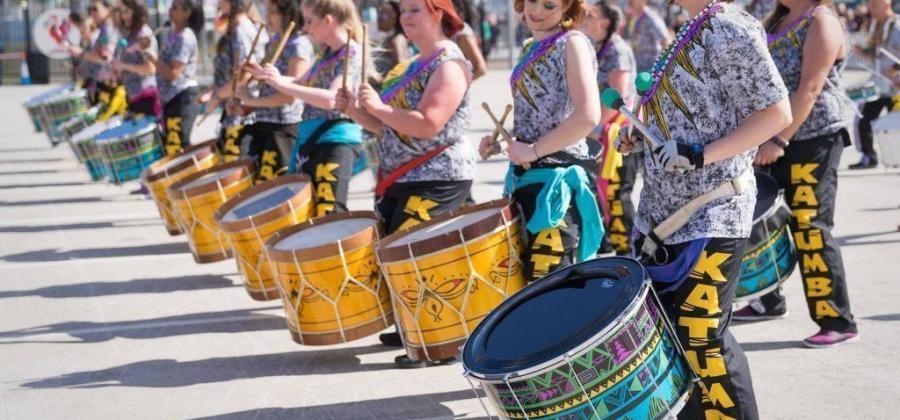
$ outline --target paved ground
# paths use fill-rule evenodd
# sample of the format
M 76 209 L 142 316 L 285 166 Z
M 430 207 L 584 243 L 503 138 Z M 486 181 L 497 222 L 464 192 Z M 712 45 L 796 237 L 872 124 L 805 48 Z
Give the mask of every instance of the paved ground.
M 279 304 L 250 301 L 240 285 L 233 261 L 198 266 L 193 262 L 183 237 L 168 237 L 152 203 L 130 193 L 136 185 L 119 187 L 90 182 L 65 145 L 51 150 L 44 136 L 33 133 L 20 103 L 47 87 L 2 87 L 0 93 L 3 134 L 0 141 L 0 361 L 0 419 L 91 418 L 283 418 L 336 419 L 477 418 L 485 416 L 461 374 L 460 365 L 412 371 L 394 370 L 391 362 L 400 351 L 380 346 L 374 337 L 339 346 L 317 348 L 296 346 L 287 335 Z M 792 316 L 783 321 L 734 327 L 750 358 L 761 411 L 765 419 L 831 419 L 894 418 L 900 405 L 900 292 L 896 273 L 900 256 L 900 177 L 897 171 L 842 172 L 835 234 L 843 244 L 853 307 L 860 322 L 862 342 L 831 350 L 807 350 L 798 342 L 816 329 L 806 314 L 797 273 L 786 286 Z M 480 201 L 498 197 L 504 164 L 499 160 L 482 163 L 474 197 Z M 498 109 L 507 100 L 506 73 L 496 71 L 477 84 L 474 104 L 487 97 Z M 372 179 L 366 174 L 352 184 L 352 209 L 370 208 Z M 479 110 L 474 123 L 476 137 L 489 126 Z M 214 128 L 207 124 L 194 139 L 206 139 Z M 847 151 L 844 165 L 858 158 L 856 151 Z

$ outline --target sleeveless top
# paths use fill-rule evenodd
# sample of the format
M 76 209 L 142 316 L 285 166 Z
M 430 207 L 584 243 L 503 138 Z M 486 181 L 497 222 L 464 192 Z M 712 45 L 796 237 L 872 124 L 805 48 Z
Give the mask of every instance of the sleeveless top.
M 254 111 L 257 121 L 262 122 L 281 124 L 295 124 L 301 122 L 303 109 L 303 102 L 295 100 L 289 103 L 275 107 L 257 108 Z M 299 58 L 311 63 L 313 48 L 307 36 L 294 33 L 286 43 L 280 57 L 275 61 L 274 66 L 283 74 L 288 72 L 290 61 L 294 58 Z M 273 54 L 281 38 L 281 34 L 276 34 L 271 37 L 266 49 L 266 54 Z M 267 84 L 261 84 L 258 97 L 265 97 L 277 94 L 276 90 Z
M 199 52 L 197 39 L 192 29 L 184 28 L 181 32 L 177 32 L 173 29 L 169 31 L 160 50 L 160 60 L 167 65 L 171 66 L 174 61 L 179 61 L 185 65 L 180 75 L 171 81 L 167 80 L 158 73 L 157 80 L 161 104 L 165 104 L 187 88 L 198 86 L 196 78 L 198 56 Z
M 235 59 L 242 63 L 250 53 L 251 48 L 258 29 L 258 25 L 248 20 L 241 20 L 239 24 L 227 32 L 224 36 L 223 43 L 220 49 L 213 58 L 214 70 L 214 78 L 213 83 L 216 88 L 220 88 L 231 82 L 232 76 L 235 69 Z M 267 42 L 268 37 L 265 31 L 264 31 L 254 52 L 254 56 L 259 63 L 263 60 L 265 51 L 261 46 Z
M 570 30 L 551 35 L 536 43 L 531 39 L 525 41 L 519 63 L 515 66 L 510 83 L 513 91 L 514 113 L 514 134 L 518 141 L 533 143 L 546 133 L 550 132 L 574 112 L 574 105 L 571 99 L 566 78 L 566 44 L 569 38 L 581 37 L 591 46 L 589 39 L 580 31 Z M 557 152 L 541 158 L 540 162 L 555 165 L 572 163 L 590 158 L 587 144 L 584 138 Z M 592 57 L 592 70 L 597 72 L 596 58 Z
M 671 59 L 659 83 L 648 92 L 644 107 L 648 129 L 659 141 L 674 140 L 684 144 L 708 145 L 731 133 L 752 114 L 768 107 L 787 97 L 788 93 L 767 49 L 765 35 L 760 21 L 733 5 L 720 3 L 720 10 L 699 26 L 699 30 Z M 754 149 L 682 174 L 666 171 L 652 160 L 649 153 L 644 154 L 644 188 L 641 193 L 636 228 L 645 234 L 691 200 L 738 176 L 743 183 L 744 193 L 733 197 L 714 200 L 694 213 L 685 225 L 666 240 L 669 245 L 707 237 L 728 238 L 747 238 L 750 233 L 756 193 L 752 164 L 756 151 Z
M 157 54 L 157 42 L 149 26 L 145 25 L 140 28 L 137 34 L 127 37 L 127 45 L 119 45 L 119 59 L 124 63 L 136 65 L 140 65 L 145 63 L 145 58 L 142 51 L 147 51 L 153 54 Z M 155 75 L 143 75 L 127 71 L 122 71 L 121 78 L 129 100 L 140 93 L 149 88 L 153 88 L 157 86 Z M 143 38 L 150 41 L 149 45 L 146 49 L 130 51 L 126 50 L 138 42 Z
M 425 163 L 403 175 L 397 182 L 411 182 L 447 180 L 472 180 L 475 174 L 476 154 L 474 149 L 467 140 L 466 135 L 469 128 L 470 112 L 470 92 L 468 88 L 460 105 L 437 135 L 428 139 L 411 138 L 385 125 L 382 132 L 382 139 L 380 143 L 383 173 L 388 174 L 407 162 L 425 154 L 436 147 L 448 145 L 446 149 Z M 415 109 L 421 100 L 430 77 L 444 63 L 450 61 L 458 61 L 465 64 L 467 72 L 471 73 L 471 67 L 456 44 L 449 43 L 434 59 L 416 56 L 399 64 L 386 75 L 382 93 L 383 98 L 394 87 L 393 97 L 388 102 L 391 106 L 408 110 Z M 405 86 L 397 84 L 406 82 Z M 428 66 L 420 69 L 422 65 Z
M 841 76 L 846 60 L 842 59 L 834 63 L 830 69 L 826 81 L 820 94 L 817 98 L 809 115 L 799 128 L 792 140 L 797 141 L 806 140 L 825 135 L 834 133 L 848 126 L 848 121 L 846 117 L 848 109 L 844 83 Z M 774 61 L 789 91 L 794 92 L 799 86 L 803 60 L 803 47 L 810 24 L 819 13 L 831 13 L 830 9 L 823 7 L 815 7 L 802 16 L 798 22 L 783 33 L 769 35 L 770 40 L 768 46 Z
M 636 72 L 636 65 L 633 52 L 629 44 L 617 34 L 613 34 L 609 39 L 605 45 L 599 47 L 597 51 L 598 70 L 597 75 L 597 81 L 601 94 L 608 86 L 609 74 L 614 71 L 625 71 L 631 73 L 633 79 Z M 629 97 L 631 92 L 619 92 L 625 97 Z M 630 82 L 629 84 L 630 91 L 634 90 Z
M 98 54 L 105 48 L 110 47 L 110 52 L 114 52 L 116 46 L 118 42 L 119 34 L 111 22 L 98 27 L 94 35 L 89 51 Z M 97 80 L 105 80 L 111 77 L 111 70 L 109 64 L 98 64 L 84 60 L 83 68 L 84 78 L 91 78 Z
M 668 36 L 668 30 L 664 21 L 657 11 L 650 7 L 646 7 L 644 12 L 637 17 L 632 19 L 626 23 L 625 36 L 631 44 L 636 61 L 637 71 L 650 71 L 658 55 L 663 50 L 659 43 Z
M 343 75 L 344 62 L 347 48 L 343 46 L 336 51 L 326 46 L 317 54 L 306 75 L 301 78 L 301 82 L 306 86 L 323 89 L 331 89 L 332 84 L 335 79 L 341 79 Z M 350 60 L 348 69 L 347 88 L 356 91 L 360 83 L 360 76 L 362 69 L 361 47 L 355 41 L 351 41 L 349 54 Z M 338 109 L 325 110 L 306 104 L 302 113 L 303 120 L 317 119 L 323 119 L 327 120 L 345 118 Z

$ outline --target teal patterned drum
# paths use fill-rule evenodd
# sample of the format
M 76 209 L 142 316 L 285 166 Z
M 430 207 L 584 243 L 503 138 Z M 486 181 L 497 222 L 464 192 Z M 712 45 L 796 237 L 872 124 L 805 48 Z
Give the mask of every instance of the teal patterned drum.
M 74 84 L 69 83 L 54 88 L 31 98 L 23 104 L 34 126 L 36 132 L 44 132 L 43 123 L 42 106 L 45 101 L 50 98 L 75 89 Z
M 43 126 L 48 137 L 54 146 L 65 140 L 60 127 L 69 119 L 85 112 L 88 110 L 87 91 L 79 89 L 65 92 L 47 99 L 41 106 L 44 122 Z
M 757 200 L 754 212 L 754 223 L 745 253 L 742 258 L 739 282 L 733 306 L 738 308 L 746 305 L 749 300 L 771 292 L 790 276 L 797 262 L 796 250 L 788 224 L 791 213 L 775 180 L 767 174 L 757 170 L 756 174 L 757 188 Z
M 84 163 L 86 169 L 92 181 L 97 181 L 102 179 L 106 176 L 106 172 L 95 142 L 95 138 L 106 130 L 119 126 L 122 122 L 122 118 L 117 116 L 105 121 L 97 122 L 75 134 L 71 139 L 71 143 L 75 152 L 76 156 L 80 162 Z
M 95 142 L 108 178 L 111 183 L 120 184 L 127 181 L 138 179 L 142 171 L 164 156 L 158 127 L 155 119 L 151 117 L 142 117 L 142 118 L 124 121 L 121 125 L 103 132 L 95 138 Z
M 479 383 L 501 419 L 657 419 L 673 417 L 681 410 L 692 389 L 694 376 L 659 305 L 643 267 L 632 258 L 611 257 L 591 260 L 554 272 L 524 288 L 495 309 L 474 331 L 466 343 L 462 353 L 462 360 L 466 375 L 472 383 Z

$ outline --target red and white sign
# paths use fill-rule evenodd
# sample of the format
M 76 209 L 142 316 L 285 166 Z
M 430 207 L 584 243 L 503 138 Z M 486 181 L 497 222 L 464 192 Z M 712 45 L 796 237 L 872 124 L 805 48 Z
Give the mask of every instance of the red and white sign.
M 73 25 L 69 18 L 70 11 L 67 9 L 57 8 L 48 10 L 41 14 L 34 22 L 32 26 L 32 38 L 36 47 L 40 52 L 49 57 L 55 59 L 63 59 L 71 57 L 68 49 L 70 45 L 78 45 L 80 41 L 80 33 L 77 28 Z

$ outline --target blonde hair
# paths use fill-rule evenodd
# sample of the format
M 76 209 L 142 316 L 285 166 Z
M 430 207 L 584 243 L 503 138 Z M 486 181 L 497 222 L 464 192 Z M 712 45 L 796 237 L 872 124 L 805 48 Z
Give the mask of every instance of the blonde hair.
M 363 40 L 362 22 L 355 3 L 351 0 L 302 0 L 302 6 L 311 10 L 313 14 L 320 18 L 330 15 L 339 23 L 342 28 L 350 31 L 350 38 L 362 46 Z M 366 80 L 371 77 L 377 80 L 379 77 L 372 64 L 371 55 L 371 44 L 367 50 L 365 59 L 369 64 L 366 69 L 367 74 L 363 76 L 362 80 Z

